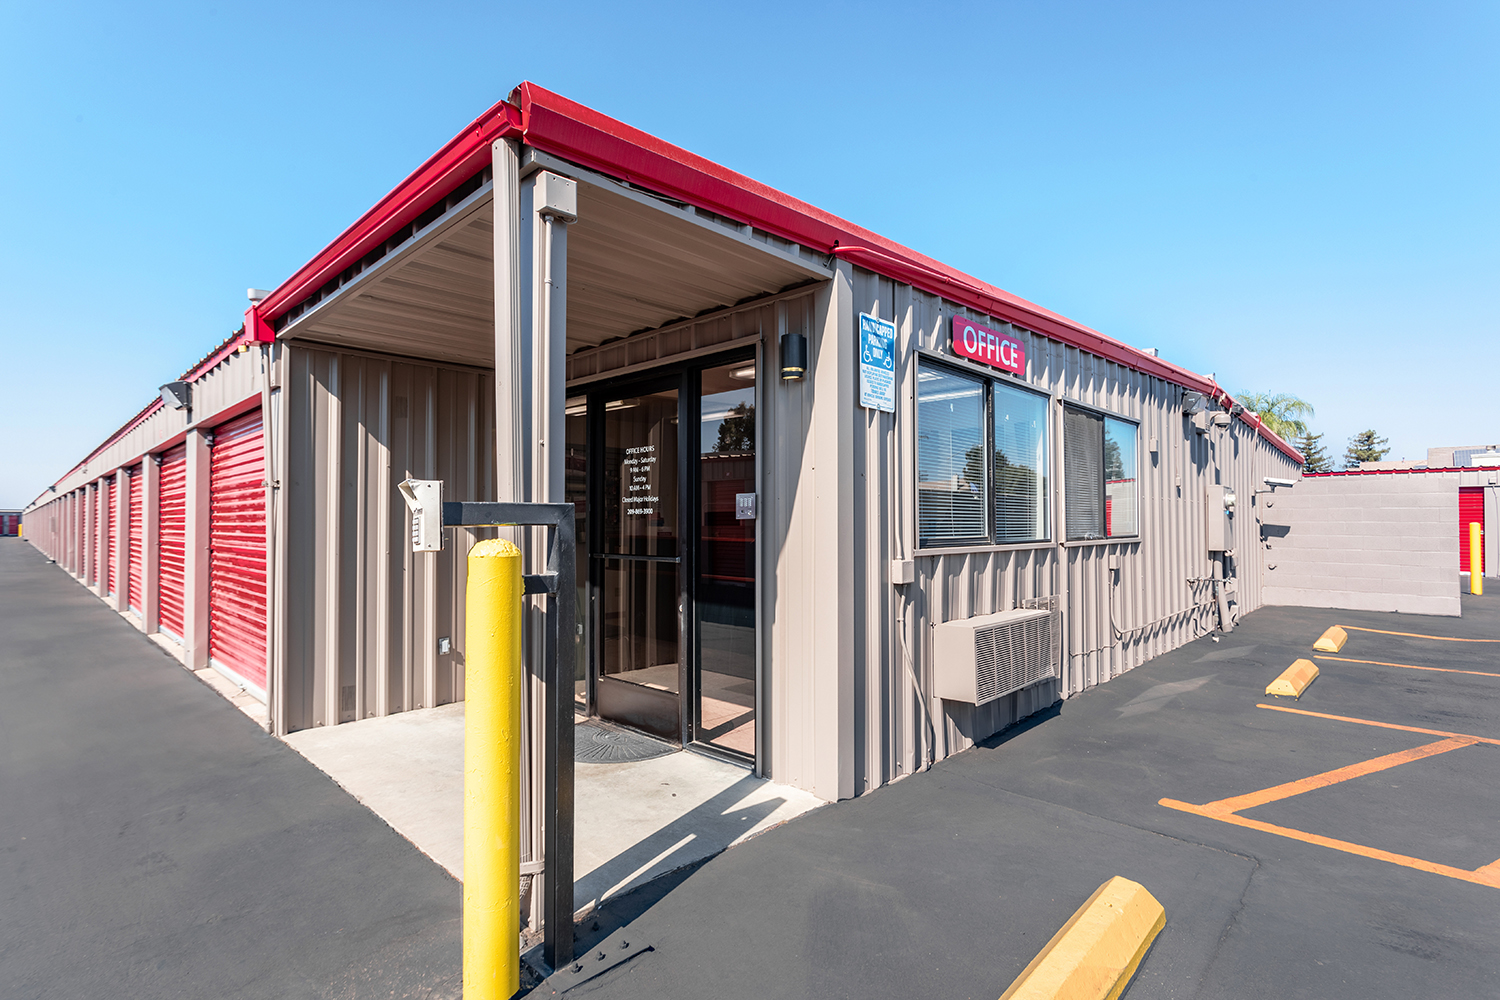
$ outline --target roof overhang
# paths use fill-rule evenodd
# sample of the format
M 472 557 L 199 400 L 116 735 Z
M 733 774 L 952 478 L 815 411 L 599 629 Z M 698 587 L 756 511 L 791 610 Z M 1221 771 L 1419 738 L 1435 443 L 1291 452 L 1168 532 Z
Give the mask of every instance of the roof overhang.
M 1136 349 L 724 167 L 528 82 L 474 121 L 247 315 L 246 337 L 266 337 L 273 322 L 438 203 L 490 162 L 494 140 L 511 137 L 538 151 L 816 252 L 835 256 L 997 318 L 1224 402 L 1230 398 L 1214 381 Z M 1279 450 L 1300 464 L 1302 455 L 1245 411 L 1239 417 Z

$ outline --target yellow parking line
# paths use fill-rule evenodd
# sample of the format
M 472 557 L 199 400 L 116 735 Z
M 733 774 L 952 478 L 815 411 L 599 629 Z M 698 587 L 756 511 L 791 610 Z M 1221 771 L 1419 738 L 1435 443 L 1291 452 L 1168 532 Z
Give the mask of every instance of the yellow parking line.
M 1284 706 L 1265 704 L 1257 704 L 1259 708 L 1331 720 L 1355 723 L 1375 727 L 1435 736 L 1470 739 L 1477 743 L 1500 745 L 1500 739 L 1476 736 L 1383 722 L 1316 712 Z
M 1330 660 L 1353 663 L 1377 665 L 1438 672 L 1449 672 L 1481 676 L 1500 677 L 1500 673 L 1465 670 L 1453 668 L 1442 668 L 1409 664 L 1349 658 L 1325 655 L 1315 655 L 1314 659 Z
M 1345 625 L 1344 630 L 1350 630 L 1407 637 L 1446 641 L 1492 643 L 1500 643 L 1500 639 L 1479 639 L 1448 637 L 1376 629 Z
M 1453 737 L 1429 744 L 1383 756 L 1251 793 L 1207 803 L 1200 808 L 1216 815 L 1227 815 L 1374 773 L 1409 762 L 1473 745 L 1477 740 L 1469 737 Z
M 1231 824 L 1275 834 L 1306 843 L 1317 845 L 1481 885 L 1500 888 L 1500 872 L 1491 864 L 1476 871 L 1467 871 L 1409 856 L 1401 855 L 1366 846 L 1250 819 L 1233 814 L 1219 814 L 1208 811 L 1205 807 L 1165 798 L 1158 801 L 1163 806 Z

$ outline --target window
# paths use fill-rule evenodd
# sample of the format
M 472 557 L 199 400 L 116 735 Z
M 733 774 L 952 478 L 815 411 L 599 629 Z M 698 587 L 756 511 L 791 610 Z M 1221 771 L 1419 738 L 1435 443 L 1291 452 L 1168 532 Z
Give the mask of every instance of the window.
M 918 392 L 917 503 L 920 542 L 924 545 L 987 540 L 984 453 L 984 382 L 942 369 L 918 364 Z
M 917 509 L 919 544 L 924 547 L 961 544 L 1022 543 L 1049 538 L 1047 397 L 1001 381 L 995 381 L 922 361 L 918 366 L 917 417 Z
M 1047 455 L 1047 397 L 996 382 L 993 387 L 995 538 L 1000 544 L 1043 540 L 1048 537 Z
M 1065 531 L 1069 541 L 1135 536 L 1139 534 L 1137 463 L 1137 426 L 1130 422 L 1069 406 L 1064 417 Z

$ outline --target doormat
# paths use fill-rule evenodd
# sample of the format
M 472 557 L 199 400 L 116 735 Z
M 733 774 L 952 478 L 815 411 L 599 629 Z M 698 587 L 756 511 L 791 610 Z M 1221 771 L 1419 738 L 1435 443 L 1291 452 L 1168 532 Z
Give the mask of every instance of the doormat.
M 589 763 L 614 763 L 644 761 L 676 752 L 675 746 L 634 731 L 610 726 L 591 719 L 576 724 L 574 729 L 575 761 Z

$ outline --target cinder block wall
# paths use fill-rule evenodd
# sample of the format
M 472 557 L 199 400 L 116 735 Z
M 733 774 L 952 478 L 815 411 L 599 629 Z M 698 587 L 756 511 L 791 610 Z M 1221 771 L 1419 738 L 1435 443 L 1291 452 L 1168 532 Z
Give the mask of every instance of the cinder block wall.
M 1268 604 L 1449 615 L 1460 615 L 1457 527 L 1458 474 L 1359 475 L 1303 479 L 1296 486 L 1262 498 L 1262 542 L 1265 546 L 1264 602 Z

